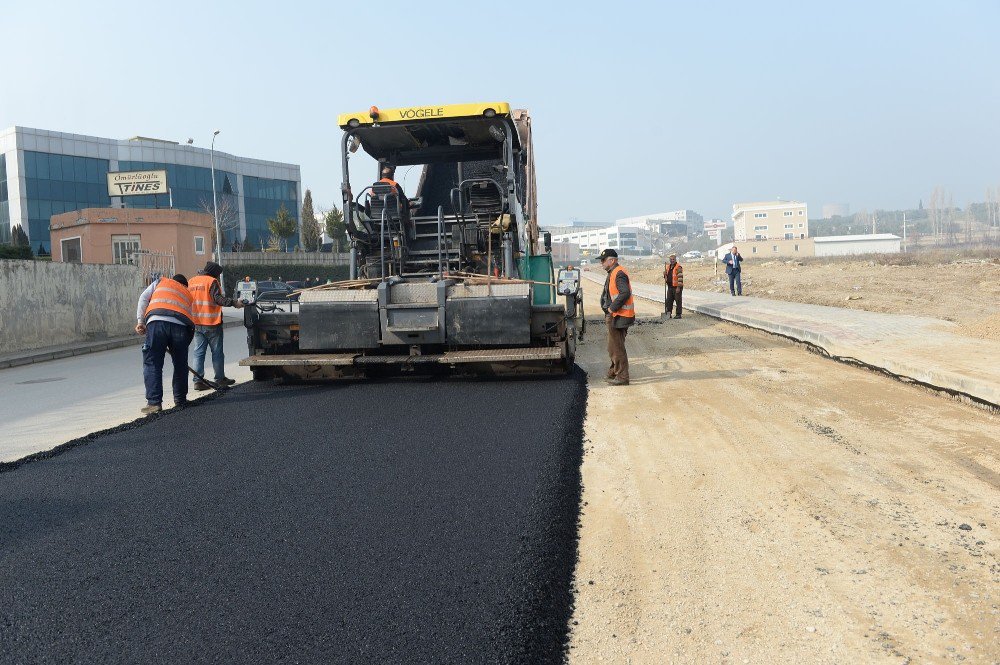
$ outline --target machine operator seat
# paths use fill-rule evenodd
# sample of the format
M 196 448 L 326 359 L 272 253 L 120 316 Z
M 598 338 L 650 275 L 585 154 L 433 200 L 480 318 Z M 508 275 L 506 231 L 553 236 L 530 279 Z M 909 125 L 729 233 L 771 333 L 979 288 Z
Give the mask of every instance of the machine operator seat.
M 409 204 L 400 187 L 379 181 L 372 185 L 366 207 L 366 211 L 371 219 L 376 235 L 379 231 L 383 209 L 386 213 L 387 230 L 397 226 L 405 229 L 408 237 L 413 239 L 413 229 L 410 221 Z

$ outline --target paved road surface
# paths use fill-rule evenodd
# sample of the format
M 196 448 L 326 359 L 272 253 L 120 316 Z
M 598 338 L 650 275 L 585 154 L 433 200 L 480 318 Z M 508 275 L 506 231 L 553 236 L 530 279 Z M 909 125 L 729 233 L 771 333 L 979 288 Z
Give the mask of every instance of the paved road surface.
M 0 473 L 0 660 L 19 662 L 546 662 L 562 658 L 571 604 L 570 579 L 574 563 L 585 384 L 581 374 L 566 379 L 498 382 L 401 382 L 285 387 L 252 383 L 38 461 Z
M 118 349 L 0 370 L 0 411 L 3 415 L 4 431 L 0 441 L 0 463 L 12 461 L 90 433 L 131 421 L 141 416 L 139 409 L 145 405 L 140 346 L 131 346 Z M 225 335 L 226 371 L 228 376 L 242 382 L 250 378 L 249 369 L 239 367 L 237 362 L 247 354 L 245 328 L 227 328 Z M 171 392 L 169 387 L 171 364 L 169 358 L 165 362 L 166 377 L 164 381 L 166 400 L 164 406 L 170 406 Z M 189 399 L 203 394 L 191 390 Z

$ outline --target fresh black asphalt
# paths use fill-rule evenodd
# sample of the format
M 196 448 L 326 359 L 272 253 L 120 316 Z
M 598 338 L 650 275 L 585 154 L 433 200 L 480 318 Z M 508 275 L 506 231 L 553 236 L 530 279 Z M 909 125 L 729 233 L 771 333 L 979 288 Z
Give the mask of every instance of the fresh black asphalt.
M 475 382 L 433 380 L 310 386 L 245 385 L 218 397 L 89 438 L 50 457 L 0 470 L 0 662 L 559 662 L 565 655 L 579 510 L 585 379 L 579 371 L 560 379 Z

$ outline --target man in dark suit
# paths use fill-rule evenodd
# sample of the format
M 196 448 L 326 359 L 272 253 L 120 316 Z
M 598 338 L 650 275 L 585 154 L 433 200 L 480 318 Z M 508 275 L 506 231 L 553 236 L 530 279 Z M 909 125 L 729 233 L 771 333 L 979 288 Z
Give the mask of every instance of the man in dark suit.
M 729 253 L 726 254 L 723 260 L 726 267 L 726 273 L 729 278 L 729 284 L 731 295 L 742 295 L 741 268 L 741 264 L 743 260 L 736 245 L 733 245 Z

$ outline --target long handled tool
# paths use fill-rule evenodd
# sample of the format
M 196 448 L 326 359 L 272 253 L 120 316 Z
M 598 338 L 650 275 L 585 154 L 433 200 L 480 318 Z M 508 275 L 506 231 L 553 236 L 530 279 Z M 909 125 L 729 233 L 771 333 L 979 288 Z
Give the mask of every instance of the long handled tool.
M 216 383 L 207 379 L 203 376 L 195 371 L 192 367 L 188 366 L 189 372 L 194 375 L 197 379 L 206 384 L 213 389 L 220 392 L 228 389 L 228 386 L 224 386 Z

